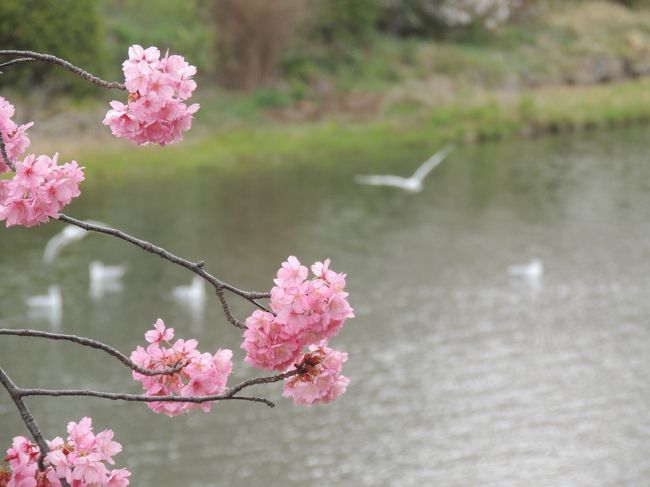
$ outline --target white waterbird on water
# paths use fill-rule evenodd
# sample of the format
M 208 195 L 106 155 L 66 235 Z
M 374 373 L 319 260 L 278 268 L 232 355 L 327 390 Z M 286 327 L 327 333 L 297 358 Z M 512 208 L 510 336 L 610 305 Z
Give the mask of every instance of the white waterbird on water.
M 204 313 L 205 303 L 205 284 L 203 279 L 199 276 L 194 276 L 190 285 L 184 286 L 179 286 L 173 289 L 173 297 L 179 304 L 189 311 L 192 321 L 193 331 L 199 331 L 202 324 L 202 318 Z
M 55 285 L 53 285 L 48 288 L 48 295 L 41 295 L 31 296 L 25 299 L 25 302 L 29 309 L 29 317 L 39 319 L 44 318 L 48 319 L 53 327 L 56 328 L 60 327 L 62 316 L 62 300 L 60 288 Z
M 57 285 L 53 285 L 48 288 L 48 295 L 39 295 L 27 297 L 25 301 L 29 308 L 50 308 L 54 309 L 57 308 L 61 308 L 62 301 L 60 289 Z
M 531 281 L 538 280 L 542 277 L 543 273 L 543 264 L 541 260 L 536 258 L 526 264 L 518 265 L 512 265 L 508 267 L 508 272 L 511 276 L 524 279 Z
M 82 239 L 86 236 L 88 232 L 82 228 L 72 225 L 67 225 L 63 230 L 52 237 L 47 243 L 43 255 L 43 261 L 46 268 L 49 268 L 62 249 L 74 242 Z M 87 223 L 91 223 L 97 225 L 106 226 L 104 223 L 92 220 L 88 220 Z
M 393 175 L 359 175 L 355 177 L 355 181 L 359 184 L 382 186 L 390 186 L 399 188 L 414 193 L 422 191 L 422 183 L 425 178 L 435 167 L 439 165 L 454 148 L 453 144 L 447 144 L 441 150 L 437 152 L 427 160 L 417 169 L 413 175 L 407 178 Z
M 184 286 L 179 286 L 173 289 L 173 295 L 176 300 L 183 302 L 197 303 L 205 301 L 205 291 L 204 280 L 199 276 L 194 276 L 190 285 Z
M 121 280 L 128 268 L 124 265 L 107 266 L 98 261 L 94 261 L 89 264 L 89 273 L 90 281 L 89 294 L 94 299 L 101 299 L 106 292 L 117 293 L 123 291 L 123 286 Z
M 94 281 L 120 281 L 128 268 L 124 265 L 105 265 L 99 261 L 92 261 L 89 265 L 89 274 L 91 282 Z

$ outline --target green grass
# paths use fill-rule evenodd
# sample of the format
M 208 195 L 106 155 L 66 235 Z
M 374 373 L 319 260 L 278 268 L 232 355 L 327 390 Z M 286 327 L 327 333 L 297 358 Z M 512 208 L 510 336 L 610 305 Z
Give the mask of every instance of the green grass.
M 289 51 L 284 61 L 284 80 L 275 86 L 245 93 L 227 91 L 203 79 L 194 97 L 202 105 L 186 142 L 166 148 L 137 148 L 106 136 L 107 131 L 95 121 L 106 108 L 105 93 L 87 103 L 41 100 L 44 114 L 72 112 L 82 125 L 97 126 L 102 136 L 71 137 L 76 127 L 50 120 L 50 126 L 60 128 L 48 141 L 34 141 L 34 147 L 44 147 L 47 152 L 61 150 L 63 159 L 77 158 L 91 173 L 116 174 L 175 172 L 186 168 L 218 165 L 225 170 L 236 171 L 296 164 L 336 164 L 362 153 L 364 158 L 383 157 L 413 145 L 432 150 L 447 141 L 466 143 L 579 130 L 650 120 L 650 81 L 643 79 L 600 84 L 566 85 L 569 80 L 594 81 L 594 66 L 603 60 L 624 60 L 631 64 L 650 64 L 650 9 L 634 11 L 610 2 L 591 1 L 577 2 L 557 2 L 554 7 L 540 10 L 530 21 L 502 27 L 495 32 L 477 31 L 470 37 L 434 41 L 430 39 L 401 39 L 378 35 L 365 45 L 340 46 L 336 53 L 324 46 L 305 44 L 305 48 Z M 36 101 L 30 92 L 17 106 Z M 188 38 L 188 47 L 202 36 Z M 187 16 L 197 2 L 189 4 Z
M 420 147 L 433 150 L 445 142 L 469 143 L 531 135 L 537 135 L 618 125 L 650 120 L 650 80 L 638 80 L 608 85 L 547 88 L 529 91 L 525 95 L 497 97 L 488 96 L 482 101 L 469 103 L 459 101 L 441 106 L 429 112 L 385 117 L 380 121 L 359 123 L 337 121 L 303 124 L 277 124 L 262 122 L 249 126 L 245 124 L 223 127 L 216 131 L 200 130 L 201 134 L 190 137 L 182 143 L 164 148 L 135 146 L 105 138 L 106 143 L 81 144 L 65 151 L 68 157 L 73 152 L 90 174 L 119 175 L 127 176 L 136 173 L 180 173 L 188 167 L 218 166 L 225 171 L 246 171 L 254 169 L 277 169 L 298 164 L 336 165 L 342 160 L 350 161 L 357 154 L 363 154 L 364 159 L 380 158 L 398 154 L 406 147 Z

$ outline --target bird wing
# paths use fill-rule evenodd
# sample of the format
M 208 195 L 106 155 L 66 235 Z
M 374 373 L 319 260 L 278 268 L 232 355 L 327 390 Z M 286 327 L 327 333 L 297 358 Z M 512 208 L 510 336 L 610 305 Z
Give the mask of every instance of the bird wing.
M 86 230 L 80 228 L 72 225 L 67 225 L 63 230 L 55 235 L 47 242 L 43 255 L 43 261 L 46 267 L 49 267 L 57 256 L 61 249 L 73 242 L 82 239 L 87 234 Z
M 447 144 L 439 151 L 434 154 L 419 167 L 415 172 L 411 178 L 417 180 L 421 183 L 426 176 L 438 165 L 439 165 L 454 148 L 453 144 Z
M 47 242 L 43 255 L 43 261 L 46 267 L 49 267 L 61 249 L 61 248 L 65 246 L 66 238 L 64 234 L 60 233 L 55 235 Z
M 407 187 L 407 183 L 405 178 L 397 176 L 389 175 L 358 175 L 353 179 L 359 184 L 371 185 L 380 186 L 391 186 L 398 187 L 403 189 Z

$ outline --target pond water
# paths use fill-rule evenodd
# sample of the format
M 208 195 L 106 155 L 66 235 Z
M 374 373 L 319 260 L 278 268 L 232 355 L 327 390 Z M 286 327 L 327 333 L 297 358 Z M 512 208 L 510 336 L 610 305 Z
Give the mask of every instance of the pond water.
M 351 180 L 354 173 L 408 173 L 432 148 L 413 147 L 379 161 L 353 160 L 325 169 L 309 164 L 277 164 L 263 170 L 238 172 L 199 168 L 182 175 L 94 178 L 85 182 L 85 194 L 66 212 L 72 216 L 101 220 L 192 259 L 204 259 L 208 271 L 244 289 L 269 290 L 275 269 L 291 253 L 307 264 L 330 256 L 334 270 L 347 272 L 351 302 L 357 314 L 330 343 L 351 355 L 343 371 L 353 380 L 348 392 L 332 405 L 302 409 L 281 398 L 279 385 L 258 386 L 253 392 L 277 401 L 277 408 L 234 401 L 218 404 L 210 415 L 197 412 L 173 419 L 156 415 L 139 403 L 115 403 L 96 399 L 30 398 L 28 402 L 47 438 L 65 434 L 66 422 L 92 415 L 96 431 L 111 427 L 124 448 L 116 463 L 133 471 L 132 485 L 245 486 L 353 485 L 358 486 L 639 486 L 650 479 L 650 150 L 646 128 L 616 132 L 460 148 L 427 179 L 423 193 L 413 195 L 386 188 L 357 187 Z M 30 230 L 0 229 L 0 327 L 53 329 L 50 320 L 29 313 L 23 299 L 57 283 L 63 292 L 63 316 L 57 330 L 100 339 L 129 353 L 158 316 L 177 329 L 177 337 L 198 336 L 201 349 L 228 347 L 235 351 L 234 383 L 257 372 L 243 363 L 239 331 L 226 323 L 216 299 L 209 300 L 201 313 L 184 308 L 172 299 L 171 289 L 190 282 L 190 273 L 109 237 L 93 234 L 65 249 L 47 274 L 41 263 L 44 244 L 64 226 L 56 222 Z M 20 386 L 140 392 L 126 368 L 95 351 L 36 339 L 0 338 L 0 363 Z M 89 295 L 88 265 L 92 260 L 129 265 L 122 290 L 95 300 Z M 7 448 L 13 435 L 27 434 L 6 393 L 0 390 L 0 446 Z M 507 266 L 542 258 L 546 272 L 536 285 L 507 276 Z M 243 319 L 252 309 L 232 297 L 234 312 Z

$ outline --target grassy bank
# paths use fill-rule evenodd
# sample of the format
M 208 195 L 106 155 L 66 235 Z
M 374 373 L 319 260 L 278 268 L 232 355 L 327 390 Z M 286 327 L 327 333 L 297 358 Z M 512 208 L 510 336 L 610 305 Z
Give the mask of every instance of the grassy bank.
M 14 101 L 20 113 L 20 106 L 31 107 L 22 119 L 36 121 L 33 140 L 37 150 L 62 152 L 62 158 L 77 158 L 93 172 L 173 171 L 188 167 L 217 165 L 229 170 L 244 170 L 251 166 L 297 163 L 328 165 L 361 153 L 365 159 L 399 154 L 405 146 L 420 147 L 425 154 L 445 142 L 468 143 L 524 136 L 530 137 L 650 121 L 650 72 L 650 9 L 634 10 L 610 2 L 586 1 L 582 2 L 548 2 L 529 19 L 501 27 L 497 32 L 480 31 L 480 37 L 443 40 L 379 37 L 366 47 L 349 46 L 335 53 L 308 46 L 301 51 L 287 53 L 284 78 L 275 85 L 244 94 L 225 90 L 204 78 L 195 97 L 202 107 L 185 143 L 167 148 L 137 148 L 112 138 L 100 123 L 112 93 L 101 93 L 90 101 L 50 100 L 28 92 Z
M 164 148 L 150 147 L 135 147 L 106 135 L 88 138 L 35 140 L 34 145 L 43 151 L 60 150 L 65 158 L 75 157 L 87 167 L 89 173 L 119 173 L 179 171 L 185 168 L 218 165 L 224 170 L 247 170 L 254 167 L 293 164 L 336 164 L 340 160 L 350 160 L 356 154 L 363 154 L 364 159 L 398 156 L 405 147 L 421 147 L 423 152 L 431 151 L 445 142 L 470 143 L 518 137 L 530 137 L 627 125 L 650 120 L 650 78 L 613 84 L 581 86 L 537 88 L 521 94 L 493 93 L 480 100 L 459 101 L 441 106 L 426 113 L 410 113 L 383 117 L 380 121 L 362 123 L 333 119 L 305 124 L 293 123 L 275 124 L 267 122 L 221 126 L 216 132 L 204 127 L 180 144 Z

